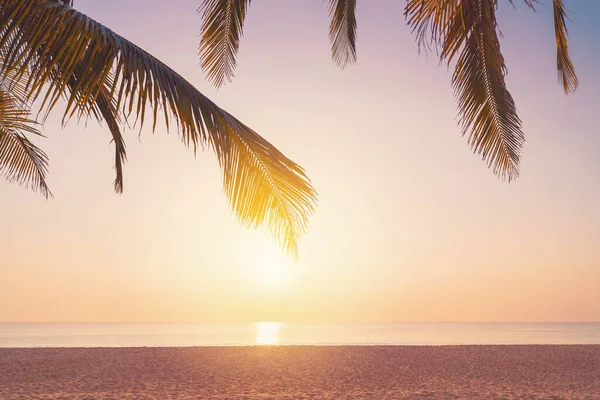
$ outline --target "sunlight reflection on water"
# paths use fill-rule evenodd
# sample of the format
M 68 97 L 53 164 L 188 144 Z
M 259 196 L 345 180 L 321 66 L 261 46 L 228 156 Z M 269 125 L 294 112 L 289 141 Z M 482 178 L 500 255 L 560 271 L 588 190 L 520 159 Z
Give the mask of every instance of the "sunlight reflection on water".
M 185 323 L 13 323 L 0 322 L 0 348 L 49 347 L 125 347 L 218 346 L 283 345 L 441 345 L 526 344 L 600 344 L 600 323 L 383 323 L 377 324 L 313 325 L 272 322 L 209 324 Z
M 257 322 L 256 325 L 256 344 L 261 345 L 275 345 L 279 344 L 279 332 L 283 323 L 277 322 Z

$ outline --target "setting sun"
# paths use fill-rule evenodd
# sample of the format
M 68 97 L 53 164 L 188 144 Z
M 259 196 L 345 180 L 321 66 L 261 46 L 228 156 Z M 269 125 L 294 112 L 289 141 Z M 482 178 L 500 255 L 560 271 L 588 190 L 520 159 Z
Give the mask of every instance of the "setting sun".
M 273 252 L 260 258 L 252 272 L 255 282 L 262 287 L 266 289 L 278 289 L 291 280 L 292 270 L 292 266 L 290 260 L 286 259 L 284 254 Z

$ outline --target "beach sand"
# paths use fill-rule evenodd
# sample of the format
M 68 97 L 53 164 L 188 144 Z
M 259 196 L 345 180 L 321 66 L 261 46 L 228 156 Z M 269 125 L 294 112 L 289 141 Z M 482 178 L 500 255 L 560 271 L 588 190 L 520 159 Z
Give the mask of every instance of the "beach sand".
M 600 345 L 528 346 L 355 346 L 315 347 L 311 346 L 156 348 L 88 348 L 0 349 L 0 399 L 317 399 L 595 399 L 600 399 Z

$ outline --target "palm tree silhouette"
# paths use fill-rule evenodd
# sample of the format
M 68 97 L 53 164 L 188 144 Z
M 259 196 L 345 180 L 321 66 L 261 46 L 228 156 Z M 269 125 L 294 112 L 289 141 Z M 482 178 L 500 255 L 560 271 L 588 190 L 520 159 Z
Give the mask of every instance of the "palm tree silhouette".
M 131 119 L 142 125 L 151 123 L 154 130 L 159 119 L 163 119 L 168 130 L 175 129 L 180 133 L 183 143 L 193 149 L 209 147 L 215 151 L 223 176 L 224 191 L 236 215 L 244 225 L 257 228 L 267 228 L 283 247 L 296 257 L 298 240 L 305 228 L 316 201 L 316 193 L 303 169 L 285 156 L 266 140 L 207 98 L 168 66 L 113 31 L 74 9 L 71 0 L 0 0 L 0 172 L 8 179 L 39 190 L 46 196 L 51 195 L 46 182 L 47 156 L 28 140 L 26 134 L 40 134 L 34 122 L 29 117 L 29 106 L 38 104 L 45 117 L 60 104 L 66 104 L 63 115 L 63 123 L 74 117 L 86 119 L 90 117 L 107 124 L 115 147 L 115 192 L 123 192 L 123 164 L 126 159 L 126 151 L 121 129 Z
M 463 135 L 468 135 L 468 143 L 501 178 L 511 180 L 519 175 L 520 152 L 525 139 L 514 101 L 505 84 L 506 66 L 500 48 L 496 15 L 498 0 L 407 0 L 405 15 L 408 24 L 416 35 L 419 48 L 429 49 L 435 47 L 442 61 L 454 65 L 452 83 L 457 101 Z M 204 0 L 199 10 L 203 19 L 202 35 L 200 46 L 201 64 L 209 80 L 217 87 L 232 79 L 243 26 L 250 0 Z M 336 64 L 343 68 L 356 61 L 356 0 L 329 0 L 331 55 Z M 565 7 L 562 0 L 552 0 L 557 51 L 557 65 L 559 81 L 567 94 L 577 89 L 578 81 L 568 51 Z M 539 0 L 523 0 L 532 10 Z M 513 0 L 506 0 L 513 5 Z
M 36 122 L 30 118 L 30 111 L 26 102 L 26 90 L 27 74 L 23 75 L 20 79 L 16 79 L 16 71 L 9 70 L 6 77 L 0 81 L 0 171 L 11 182 L 15 181 L 33 189 L 37 189 L 47 197 L 51 195 L 46 182 L 48 159 L 45 153 L 28 140 L 26 134 L 41 135 Z

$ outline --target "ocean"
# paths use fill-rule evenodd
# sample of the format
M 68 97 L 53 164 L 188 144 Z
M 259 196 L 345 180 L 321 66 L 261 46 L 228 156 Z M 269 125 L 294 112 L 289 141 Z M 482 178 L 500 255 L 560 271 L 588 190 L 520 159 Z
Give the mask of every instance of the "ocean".
M 236 324 L 154 323 L 15 323 L 5 322 L 0 324 L 0 348 L 65 347 L 145 347 L 227 346 L 272 345 L 444 345 L 511 344 L 600 344 L 600 323 L 401 323 L 322 325 L 309 325 L 267 322 Z

